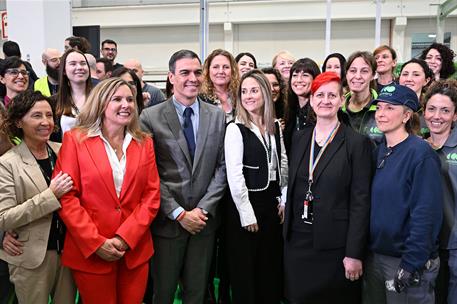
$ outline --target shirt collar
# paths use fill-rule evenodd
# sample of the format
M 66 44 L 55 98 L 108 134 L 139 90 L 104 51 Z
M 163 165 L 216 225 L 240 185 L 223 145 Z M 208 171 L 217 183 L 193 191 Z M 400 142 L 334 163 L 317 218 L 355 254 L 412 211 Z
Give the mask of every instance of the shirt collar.
M 183 116 L 184 111 L 188 106 L 186 106 L 181 103 L 176 99 L 174 95 L 173 96 L 172 101 L 177 111 L 180 116 Z M 195 116 L 195 113 L 199 113 L 199 102 L 198 97 L 193 104 L 189 106 L 193 110 Z
M 444 144 L 445 147 L 456 147 L 457 145 L 457 129 L 455 126 L 451 131 L 450 135 L 449 136 Z
M 101 139 L 106 141 L 106 140 L 102 133 L 100 128 L 98 128 L 98 129 L 92 132 L 89 132 L 87 135 L 87 137 L 95 137 L 99 136 Z M 136 139 L 127 131 L 126 131 L 124 139 L 124 144 L 128 141 L 129 144 L 132 139 Z

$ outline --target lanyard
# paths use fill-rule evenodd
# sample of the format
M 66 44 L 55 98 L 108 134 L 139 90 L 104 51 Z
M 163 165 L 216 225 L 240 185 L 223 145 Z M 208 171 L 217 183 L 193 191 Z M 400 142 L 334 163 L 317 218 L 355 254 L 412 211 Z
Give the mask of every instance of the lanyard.
M 266 131 L 265 133 L 267 134 L 268 138 L 268 145 L 267 142 L 262 134 L 261 136 L 263 140 L 265 146 L 267 150 L 268 162 L 269 163 L 271 163 L 272 153 L 271 137 L 270 136 Z
M 329 135 L 324 143 L 323 147 L 321 149 L 315 159 L 314 160 L 315 139 L 316 131 L 315 127 L 314 129 L 311 141 L 311 147 L 309 161 L 309 188 L 311 188 L 311 184 L 313 183 L 313 174 L 316 167 L 328 145 L 329 145 L 335 136 L 340 125 L 340 122 L 338 122 Z
M 309 160 L 309 170 L 308 189 L 305 195 L 303 206 L 303 210 L 302 219 L 308 224 L 312 224 L 312 203 L 314 199 L 311 189 L 313 182 L 313 175 L 314 171 L 324 152 L 335 136 L 340 125 L 339 121 L 327 138 L 323 146 L 319 152 L 315 159 L 314 158 L 315 141 L 316 129 L 314 129 L 311 141 L 311 146 Z

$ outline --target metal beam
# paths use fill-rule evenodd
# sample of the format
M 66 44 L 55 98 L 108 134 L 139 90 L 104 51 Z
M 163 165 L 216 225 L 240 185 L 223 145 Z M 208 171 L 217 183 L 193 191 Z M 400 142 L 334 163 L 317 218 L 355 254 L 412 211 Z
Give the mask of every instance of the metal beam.
M 439 44 L 444 42 L 444 35 L 445 21 L 447 16 L 452 12 L 457 9 L 457 0 L 448 0 L 438 6 L 437 17 L 437 23 L 436 40 Z
M 440 17 L 446 17 L 452 12 L 457 9 L 457 0 L 448 0 L 443 3 L 439 5 L 439 9 L 438 13 Z
M 208 19 L 208 5 L 207 0 L 200 0 L 200 29 L 199 33 L 200 49 L 200 58 L 202 62 L 204 61 L 207 55 L 208 39 L 209 32 Z

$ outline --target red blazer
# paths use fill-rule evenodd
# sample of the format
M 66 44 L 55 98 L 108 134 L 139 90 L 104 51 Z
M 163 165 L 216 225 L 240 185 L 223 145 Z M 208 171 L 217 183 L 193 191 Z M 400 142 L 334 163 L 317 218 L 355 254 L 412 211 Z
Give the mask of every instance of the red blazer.
M 62 264 L 70 268 L 91 273 L 109 273 L 115 263 L 104 261 L 95 252 L 106 240 L 118 235 L 127 243 L 129 247 L 124 256 L 127 267 L 131 269 L 148 261 L 153 254 L 153 245 L 149 226 L 159 210 L 160 200 L 160 187 L 152 139 L 148 137 L 141 142 L 133 139 L 127 149 L 126 171 L 119 199 L 116 194 L 110 163 L 102 139 L 98 136 L 81 138 L 81 131 L 73 130 L 65 133 L 54 173 L 62 171 L 69 174 L 72 178 L 74 183 L 73 189 L 61 198 L 62 209 L 58 212 L 67 228 L 62 259 Z

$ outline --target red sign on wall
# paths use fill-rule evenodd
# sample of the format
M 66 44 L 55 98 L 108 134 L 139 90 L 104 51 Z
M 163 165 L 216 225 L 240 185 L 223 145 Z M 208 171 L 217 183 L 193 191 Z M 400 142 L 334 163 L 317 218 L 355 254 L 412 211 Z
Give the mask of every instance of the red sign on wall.
M 5 40 L 8 38 L 7 27 L 7 13 L 8 12 L 5 11 L 1 12 L 2 25 L 1 29 L 2 39 Z

